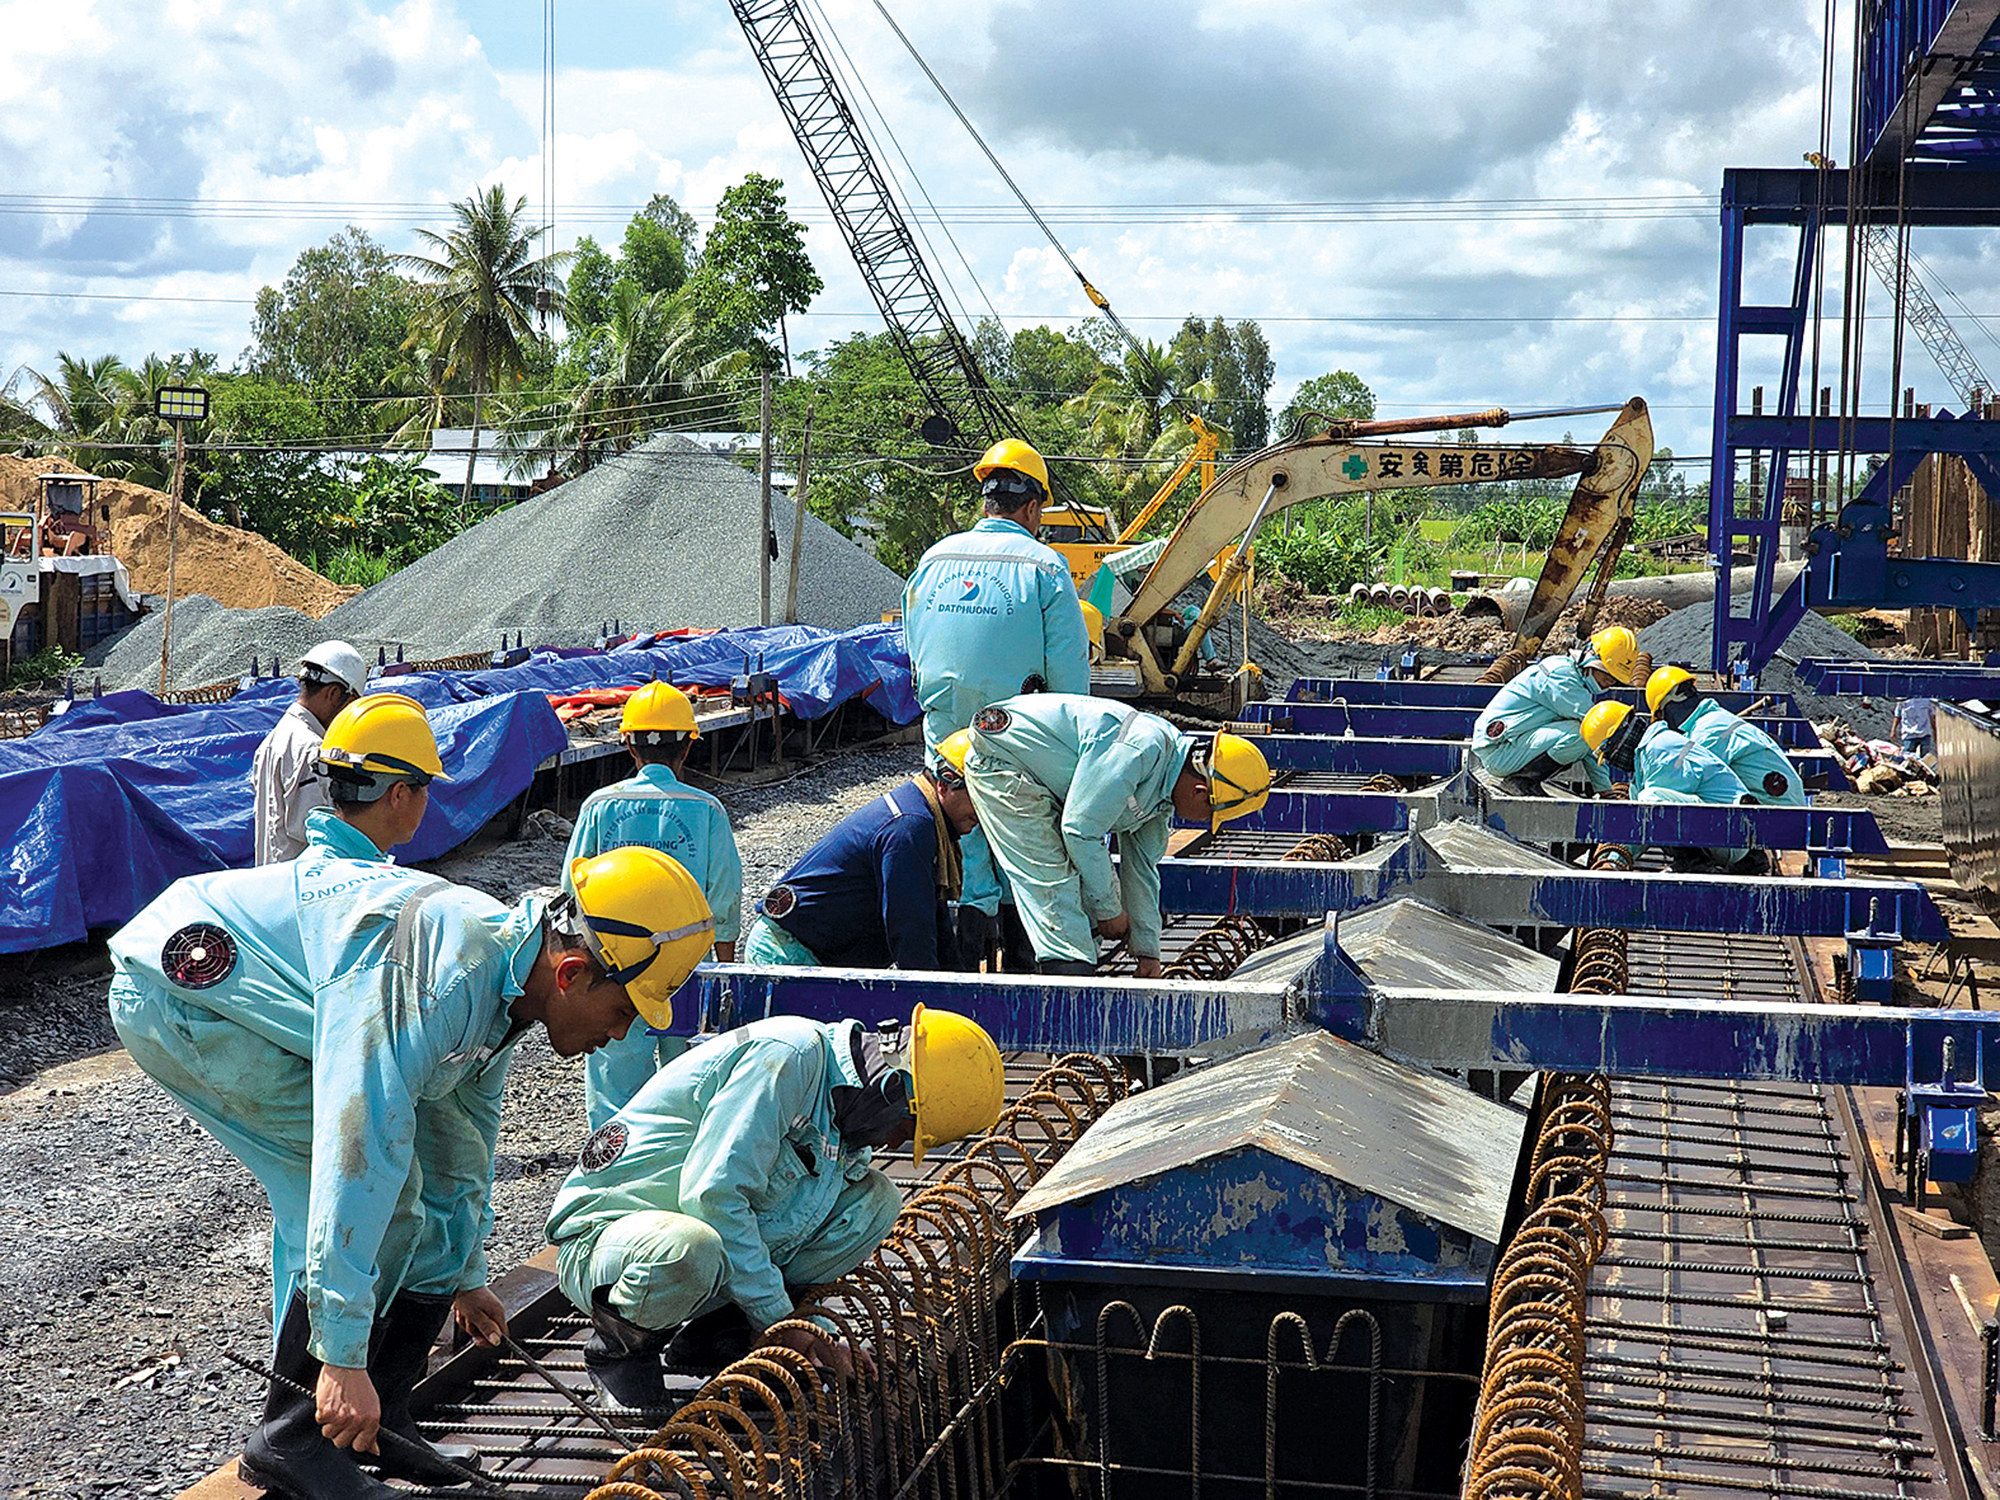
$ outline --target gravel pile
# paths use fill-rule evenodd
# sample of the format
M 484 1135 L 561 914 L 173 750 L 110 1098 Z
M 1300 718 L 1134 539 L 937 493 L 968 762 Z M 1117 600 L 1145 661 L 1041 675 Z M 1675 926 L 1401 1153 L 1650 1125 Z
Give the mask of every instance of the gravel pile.
M 326 624 L 291 608 L 230 609 L 203 595 L 192 595 L 175 602 L 169 684 L 177 688 L 207 685 L 243 674 L 254 654 L 267 674 L 274 652 L 288 671 L 295 669 L 301 656 L 314 645 L 338 635 Z M 143 616 L 127 630 L 85 652 L 86 674 L 100 675 L 107 691 L 137 688 L 151 690 L 158 686 L 161 643 L 165 628 L 164 611 Z
M 1878 656 L 1817 613 L 1808 611 L 1758 679 L 1761 689 L 1795 694 L 1802 713 L 1815 720 L 1839 717 L 1871 737 L 1889 737 L 1893 728 L 1895 700 L 1818 694 L 1801 684 L 1794 669 L 1798 661 L 1808 658 L 1874 658 Z M 1705 671 L 1711 658 L 1713 631 L 1713 603 L 1706 601 L 1684 607 L 1640 632 L 1640 647 L 1652 654 L 1657 664 L 1682 663 Z
M 356 643 L 401 642 L 425 657 L 491 648 L 504 632 L 525 631 L 530 644 L 589 645 L 604 622 L 616 618 L 629 628 L 754 626 L 760 617 L 756 538 L 760 500 L 756 476 L 671 433 L 490 518 L 332 612 L 322 622 L 328 632 Z M 823 522 L 809 515 L 800 571 L 800 620 L 829 629 L 846 629 L 876 619 L 899 603 L 903 580 Z M 779 558 L 773 565 L 773 615 L 782 613 L 792 520 L 790 500 L 773 496 Z
M 118 1051 L 79 1056 L 109 1042 L 103 975 L 37 975 L 0 990 L 0 1308 L 0 1397 L 13 1417 L 0 1427 L 0 1495 L 173 1495 L 235 1455 L 262 1397 L 258 1383 L 222 1358 L 223 1347 L 262 1360 L 269 1351 L 269 1212 L 254 1179 Z M 585 1135 L 580 1061 L 555 1059 L 537 1027 L 525 1037 L 510 1072 L 498 1151 L 490 1261 L 496 1277 L 541 1249 L 546 1212 Z M 746 895 L 754 898 L 837 819 L 908 777 L 919 764 L 914 746 L 841 754 L 783 783 L 720 790 L 744 854 Z M 556 879 L 564 844 L 560 822 L 535 817 L 522 841 L 470 848 L 434 864 L 437 872 L 506 900 Z

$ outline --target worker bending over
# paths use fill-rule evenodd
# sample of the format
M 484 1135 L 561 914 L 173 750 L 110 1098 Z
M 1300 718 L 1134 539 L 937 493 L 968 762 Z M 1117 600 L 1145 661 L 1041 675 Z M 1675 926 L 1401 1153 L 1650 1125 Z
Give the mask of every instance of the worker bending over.
M 1015 438 L 991 446 L 973 470 L 981 486 L 984 515 L 971 530 L 944 538 L 923 554 L 904 593 L 904 630 L 930 758 L 949 735 L 968 729 L 977 711 L 1004 698 L 1035 692 L 1087 694 L 1090 690 L 1090 635 L 1072 576 L 1062 556 L 1038 540 L 1042 513 L 1050 492 L 1047 464 L 1032 446 Z M 965 967 L 974 968 L 998 938 L 1004 891 L 985 837 L 975 830 L 963 842 L 965 876 L 959 911 Z
M 1724 762 L 1759 805 L 1806 806 L 1808 800 L 1802 779 L 1793 763 L 1772 737 L 1698 691 L 1693 674 L 1677 665 L 1657 668 L 1646 683 L 1646 700 L 1654 717 Z
M 1474 722 L 1471 750 L 1488 771 L 1501 778 L 1503 789 L 1516 795 L 1544 795 L 1542 782 L 1565 767 L 1582 761 L 1593 790 L 1603 791 L 1612 783 L 1604 768 L 1590 752 L 1578 731 L 1600 692 L 1617 684 L 1630 685 L 1636 666 L 1637 640 L 1629 628 L 1617 626 L 1597 632 L 1579 654 L 1544 657 L 1498 688 Z
M 299 1500 L 389 1500 L 396 1492 L 363 1474 L 348 1451 L 377 1452 L 383 1473 L 427 1484 L 456 1484 L 463 1474 L 418 1435 L 407 1402 L 448 1311 L 481 1342 L 497 1343 L 507 1321 L 487 1282 L 484 1257 L 500 1106 L 513 1044 L 531 1024 L 542 1023 L 556 1054 L 574 1057 L 625 1033 L 637 1014 L 664 1026 L 672 994 L 710 945 L 712 923 L 696 883 L 666 856 L 639 848 L 602 854 L 574 873 L 574 895 L 504 907 L 482 894 L 385 861 L 422 821 L 429 781 L 444 775 L 422 707 L 396 694 L 373 694 L 354 703 L 329 726 L 320 757 L 335 800 L 308 817 L 308 851 L 290 864 L 180 879 L 112 938 L 111 1017 L 132 1058 L 257 1177 L 273 1206 L 274 1380 L 241 1462 L 246 1479 Z M 404 1439 L 377 1443 L 383 1425 Z
M 992 1039 L 970 1019 L 918 1006 L 907 1025 L 871 1030 L 852 1020 L 824 1024 L 794 1017 L 763 1019 L 721 1034 L 668 1063 L 584 1146 L 577 1166 L 556 1196 L 548 1223 L 563 1291 L 593 1324 L 583 1359 L 594 1384 L 620 1406 L 657 1410 L 667 1404 L 662 1365 L 716 1369 L 744 1353 L 773 1326 L 793 1318 L 796 1293 L 852 1272 L 883 1242 L 900 1209 L 900 1192 L 871 1162 L 872 1151 L 914 1140 L 917 1163 L 933 1147 L 992 1127 L 1003 1105 L 1002 1063 Z M 852 1370 L 852 1352 L 808 1324 L 781 1329 L 769 1338 L 826 1366 Z
M 744 959 L 751 964 L 948 970 L 956 965 L 949 902 L 960 893 L 962 843 L 978 823 L 962 774 L 970 735 L 961 731 L 942 742 L 932 768 L 851 813 L 799 859 L 764 897 L 745 946 Z
M 641 846 L 661 850 L 685 868 L 701 887 L 715 920 L 715 958 L 733 963 L 739 933 L 742 878 L 741 862 L 725 810 L 714 796 L 682 784 L 678 778 L 698 733 L 691 701 L 680 689 L 663 682 L 647 682 L 625 702 L 620 735 L 632 758 L 637 774 L 592 793 L 580 807 L 565 859 L 565 868 L 616 847 Z M 626 1036 L 592 1053 L 585 1064 L 586 1103 L 591 1128 L 601 1126 L 661 1064 L 686 1048 L 686 1039 L 657 1037 L 645 1026 L 634 1026 Z
M 1677 731 L 1622 702 L 1605 702 L 1594 707 L 1584 721 L 1582 735 L 1598 759 L 1628 776 L 1633 802 L 1668 804 L 1749 805 L 1757 800 L 1721 758 Z M 1768 867 L 1768 856 L 1761 850 L 1711 848 L 1702 850 L 1682 849 L 1671 851 L 1677 869 L 1696 868 L 1704 864 L 1717 865 L 1739 874 L 1763 873 Z
M 351 644 L 337 640 L 320 643 L 304 655 L 297 671 L 298 695 L 256 749 L 252 771 L 254 810 L 254 864 L 263 865 L 296 858 L 306 847 L 308 814 L 328 802 L 327 783 L 318 772 L 318 751 L 326 728 L 346 705 L 364 693 L 368 675 L 361 655 Z
M 965 771 L 970 797 L 1027 924 L 1041 973 L 1088 974 L 1098 967 L 1098 937 L 1124 940 L 1142 978 L 1158 977 L 1161 925 L 1158 867 L 1174 815 L 1212 829 L 1264 806 L 1272 780 L 1264 757 L 1251 741 L 1226 733 L 1194 740 L 1163 719 L 1111 701 L 1068 694 L 1038 694 L 1007 699 L 975 714 Z M 1115 835 L 1120 856 L 1115 877 L 1106 841 Z

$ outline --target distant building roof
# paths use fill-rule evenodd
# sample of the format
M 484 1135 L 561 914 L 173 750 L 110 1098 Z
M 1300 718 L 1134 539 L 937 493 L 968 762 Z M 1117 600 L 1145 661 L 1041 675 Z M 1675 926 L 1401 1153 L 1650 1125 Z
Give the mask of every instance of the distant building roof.
M 440 427 L 433 430 L 429 451 L 422 457 L 422 466 L 435 472 L 441 484 L 456 489 L 464 483 L 466 458 L 471 448 L 471 428 Z M 473 469 L 473 489 L 503 490 L 526 493 L 532 478 L 518 478 L 508 472 L 504 456 L 491 429 L 482 429 Z

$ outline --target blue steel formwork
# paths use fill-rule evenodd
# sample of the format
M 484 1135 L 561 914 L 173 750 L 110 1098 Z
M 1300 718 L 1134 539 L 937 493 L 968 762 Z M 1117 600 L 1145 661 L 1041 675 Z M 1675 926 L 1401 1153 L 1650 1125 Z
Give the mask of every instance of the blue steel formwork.
M 1870 166 L 1893 166 L 1902 161 L 1950 164 L 1982 160 L 2000 147 L 2000 0 L 1890 0 L 1870 6 L 1859 59 L 1862 161 Z
M 1889 554 L 1889 503 L 1929 454 L 1960 455 L 1988 491 L 2000 493 L 2000 424 L 1940 415 L 1926 418 L 1820 416 L 1799 410 L 1800 376 L 1815 297 L 1823 226 L 1899 221 L 1915 226 L 1979 227 L 2000 224 L 2000 172 L 1977 166 L 1940 166 L 1929 160 L 1898 170 L 1730 169 L 1723 174 L 1718 337 L 1708 528 L 1710 560 L 1717 573 L 1711 667 L 1720 672 L 1737 656 L 1760 670 L 1809 607 L 1829 605 L 1940 606 L 1968 611 L 2000 605 L 2000 567 L 1943 559 L 1908 559 Z M 1785 489 L 1792 455 L 1844 452 L 1888 457 L 1833 525 L 1817 529 L 1806 544 L 1808 566 L 1780 597 L 1776 584 Z M 1744 300 L 1746 229 L 1766 224 L 1794 228 L 1797 238 L 1789 303 L 1759 304 Z M 1743 341 L 1749 337 L 1781 340 L 1775 412 L 1751 415 L 1740 410 Z M 1759 449 L 1769 457 L 1764 493 L 1747 497 L 1752 514 L 1736 515 L 1736 479 L 1742 459 Z M 1748 612 L 1734 615 L 1728 571 L 1740 542 L 1755 553 Z M 2000 11 L 2000 0 L 1980 0 L 1989 10 Z M 1967 147 L 1959 159 L 1979 159 Z
M 1829 694 L 1892 697 L 1925 697 L 1953 701 L 1978 700 L 1992 702 L 2000 698 L 2000 666 L 1981 667 L 1969 662 L 1929 661 L 1876 661 L 1825 659 L 1805 659 L 1797 667 L 1799 678 L 1817 691 Z

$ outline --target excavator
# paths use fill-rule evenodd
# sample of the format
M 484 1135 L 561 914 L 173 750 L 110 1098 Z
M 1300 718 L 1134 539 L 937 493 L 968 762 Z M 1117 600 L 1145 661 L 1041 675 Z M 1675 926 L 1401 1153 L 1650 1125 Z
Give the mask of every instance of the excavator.
M 1518 631 L 1516 649 L 1540 642 L 1593 566 L 1599 570 L 1584 610 L 1594 615 L 1631 523 L 1637 492 L 1653 455 L 1653 434 L 1644 401 L 1636 398 L 1622 406 L 1519 413 L 1504 410 L 1380 421 L 1337 421 L 1241 458 L 1216 475 L 1218 436 L 1194 411 L 1178 407 L 1196 437 L 1186 458 L 1138 515 L 1114 537 L 1107 512 L 1069 496 L 1056 472 L 1044 517 L 1082 592 L 1118 561 L 1169 498 L 1198 470 L 1202 487 L 1130 596 L 1108 617 L 1104 661 L 1093 680 L 1095 692 L 1226 715 L 1263 694 L 1261 671 L 1247 659 L 1225 676 L 1206 666 L 1202 645 L 1227 606 L 1242 596 L 1257 534 L 1274 514 L 1308 501 L 1383 490 L 1579 476 L 1575 493 Z M 1026 435 L 980 369 L 970 343 L 957 327 L 800 0 L 730 0 L 731 7 L 891 335 L 931 410 L 919 429 L 933 444 L 975 452 L 1004 437 Z M 1616 409 L 1619 414 L 1597 447 L 1369 442 Z M 1144 360 L 1145 351 L 1045 225 L 1041 225 L 1093 304 Z M 1202 605 L 1188 615 L 1179 597 L 1205 576 L 1211 581 Z

